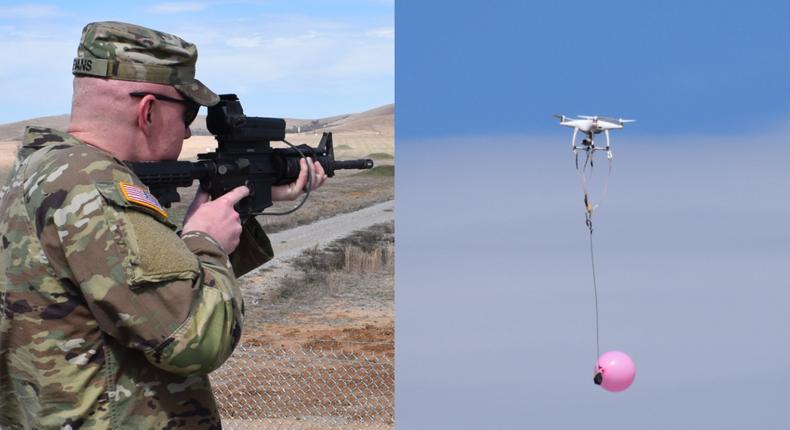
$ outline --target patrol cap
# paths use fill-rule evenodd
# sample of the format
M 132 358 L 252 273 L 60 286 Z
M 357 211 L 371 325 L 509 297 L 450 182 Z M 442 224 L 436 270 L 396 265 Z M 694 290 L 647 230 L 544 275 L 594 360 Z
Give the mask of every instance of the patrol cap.
M 132 24 L 108 21 L 89 23 L 84 27 L 78 50 L 78 54 L 73 63 L 72 73 L 77 76 L 90 76 L 121 80 L 153 83 L 173 86 L 185 96 L 203 106 L 212 106 L 219 102 L 219 97 L 198 80 L 194 78 L 197 58 L 197 49 L 195 45 L 173 35 Z

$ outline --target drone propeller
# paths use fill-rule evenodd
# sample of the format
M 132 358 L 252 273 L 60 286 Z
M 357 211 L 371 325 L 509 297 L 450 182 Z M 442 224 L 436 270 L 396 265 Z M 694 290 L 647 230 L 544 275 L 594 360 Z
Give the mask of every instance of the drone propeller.
M 562 122 L 566 121 L 567 117 L 565 115 L 557 114 L 553 114 L 552 116 L 558 119 Z
M 616 118 L 618 119 L 605 117 L 600 117 L 600 119 L 601 119 L 608 122 L 617 123 L 621 125 L 628 123 L 631 123 L 636 121 L 637 120 L 630 119 Z

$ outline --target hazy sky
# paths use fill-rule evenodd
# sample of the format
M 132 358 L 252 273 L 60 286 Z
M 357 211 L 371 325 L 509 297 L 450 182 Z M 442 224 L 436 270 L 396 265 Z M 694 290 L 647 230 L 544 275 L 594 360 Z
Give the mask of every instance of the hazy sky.
M 790 381 L 790 200 L 788 194 L 790 148 L 790 32 L 786 31 L 787 4 L 778 1 L 732 5 L 698 1 L 569 1 L 557 2 L 396 2 L 397 205 L 396 246 L 397 426 L 409 429 L 790 429 L 787 404 Z M 592 384 L 595 355 L 594 303 L 582 199 L 569 147 L 570 130 L 558 126 L 551 113 L 615 115 L 639 120 L 613 135 L 615 161 L 608 197 L 595 214 L 602 350 L 620 349 L 634 357 L 637 379 L 628 391 L 614 395 Z
M 0 123 L 70 112 L 71 66 L 84 25 L 91 21 L 111 20 L 131 22 L 175 34 L 198 45 L 199 55 L 197 77 L 217 93 L 235 92 L 240 96 L 246 112 L 254 115 L 300 118 L 313 118 L 363 111 L 394 101 L 394 6 L 392 0 L 287 1 L 283 0 L 218 0 L 171 2 L 145 1 L 73 1 L 57 0 L 39 2 L 3 1 L 0 5 L 0 55 L 6 59 L 0 69 L 0 87 L 4 100 L 0 112 Z
M 790 424 L 786 390 L 790 383 L 790 269 L 788 258 L 790 206 L 787 195 L 789 149 L 779 140 L 784 134 L 715 141 L 676 136 L 655 140 L 631 138 L 623 132 L 617 144 L 608 197 L 594 215 L 601 326 L 601 350 L 623 350 L 637 363 L 637 381 L 624 393 L 608 393 L 592 384 L 595 355 L 594 302 L 581 193 L 570 152 L 554 137 L 519 135 L 482 138 L 462 137 L 408 141 L 422 151 L 402 150 L 398 154 L 397 205 L 397 425 L 410 429 L 460 428 L 611 429 L 786 429 Z M 450 143 L 465 148 L 487 143 L 486 152 L 446 151 Z

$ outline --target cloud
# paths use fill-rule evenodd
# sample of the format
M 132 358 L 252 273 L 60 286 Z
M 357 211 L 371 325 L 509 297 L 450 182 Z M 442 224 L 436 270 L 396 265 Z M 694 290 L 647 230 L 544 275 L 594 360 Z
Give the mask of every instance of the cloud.
M 234 48 L 253 48 L 261 46 L 261 45 L 264 40 L 262 37 L 256 36 L 251 37 L 235 37 L 231 38 L 226 41 L 227 46 Z
M 204 11 L 207 7 L 207 5 L 203 3 L 185 2 L 176 2 L 172 3 L 162 3 L 152 7 L 148 8 L 148 11 L 152 13 L 168 14 L 172 13 L 193 12 Z
M 394 39 L 386 37 L 386 24 L 366 25 L 355 22 L 335 20 L 319 20 L 291 16 L 262 19 L 273 24 L 264 28 L 254 22 L 238 22 L 233 26 L 218 26 L 208 30 L 203 28 L 177 33 L 199 46 L 198 77 L 215 91 L 236 93 L 244 100 L 245 110 L 255 113 L 275 112 L 279 115 L 307 118 L 327 116 L 341 112 L 357 112 L 394 101 Z
M 391 40 L 368 36 L 364 33 L 307 33 L 276 36 L 257 35 L 246 37 L 232 37 L 220 43 L 201 47 L 201 69 L 205 72 L 213 71 L 226 77 L 231 69 L 252 71 L 242 78 L 250 81 L 252 85 L 266 83 L 292 86 L 308 87 L 322 82 L 321 87 L 328 85 L 336 86 L 342 81 L 362 79 L 376 79 L 391 80 L 394 73 L 394 48 Z
M 394 39 L 394 27 L 386 27 L 384 28 L 380 28 L 369 30 L 366 34 L 367 36 L 377 38 Z
M 215 17 L 212 1 L 164 3 L 162 13 L 150 16 L 149 26 L 177 35 L 198 46 L 199 54 L 197 77 L 215 91 L 243 93 L 246 107 L 252 112 L 275 112 L 296 117 L 313 118 L 367 109 L 394 101 L 394 46 L 392 17 L 326 17 L 301 13 L 275 14 L 264 12 Z M 73 17 L 64 13 L 62 22 L 55 20 L 44 27 L 34 20 L 0 21 L 0 30 L 9 37 L 0 40 L 0 55 L 16 58 L 14 67 L 0 69 L 0 90 L 17 109 L 0 113 L 0 123 L 41 115 L 68 112 L 71 78 L 71 65 L 84 21 L 100 17 Z M 189 15 L 190 19 L 175 20 L 163 10 L 177 11 L 172 5 L 205 5 L 206 10 Z M 18 52 L 27 52 L 32 54 L 18 57 Z M 206 25 L 209 14 L 213 25 Z
M 301 15 L 266 15 L 250 21 L 234 21 L 232 25 L 218 25 L 208 29 L 191 25 L 175 32 L 198 46 L 200 54 L 199 73 L 207 79 L 219 76 L 222 81 L 231 75 L 235 75 L 237 85 L 246 84 L 252 87 L 266 84 L 290 87 L 310 88 L 314 86 L 339 88 L 341 84 L 361 79 L 387 81 L 389 86 L 394 86 L 394 28 L 386 22 L 362 23 L 352 20 L 318 19 Z M 258 24 L 263 21 L 271 23 L 263 28 Z
M 63 14 L 56 6 L 40 4 L 28 4 L 26 5 L 4 7 L 0 7 L 0 18 L 7 19 L 37 19 L 58 16 Z

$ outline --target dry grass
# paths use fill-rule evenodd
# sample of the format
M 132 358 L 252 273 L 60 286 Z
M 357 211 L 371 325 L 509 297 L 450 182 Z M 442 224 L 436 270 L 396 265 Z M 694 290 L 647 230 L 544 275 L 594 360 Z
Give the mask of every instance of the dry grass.
M 297 277 L 287 278 L 279 288 L 277 295 L 281 300 L 294 298 L 301 301 L 314 302 L 324 293 L 340 295 L 350 287 L 346 284 L 338 284 L 338 278 L 345 280 L 344 276 L 331 278 L 333 271 L 356 275 L 359 284 L 365 275 L 392 272 L 394 264 L 394 223 L 386 223 L 373 226 L 365 230 L 360 230 L 345 238 L 333 242 L 323 249 L 312 249 L 295 258 L 292 264 L 302 272 Z
M 385 177 L 393 177 L 395 173 L 395 165 L 379 165 L 372 168 L 372 169 L 359 172 L 355 173 L 355 176 L 362 176 Z
M 10 167 L 2 166 L 0 166 L 0 186 L 4 185 L 6 182 L 8 178 L 8 176 L 10 172 Z
M 376 160 L 392 160 L 394 159 L 394 155 L 389 153 L 384 153 L 378 152 L 376 153 L 372 153 L 368 154 L 365 158 L 370 158 Z
M 333 242 L 323 249 L 310 249 L 287 263 L 295 270 L 260 297 L 249 300 L 245 328 L 248 335 L 260 339 L 280 336 L 308 342 L 316 337 L 315 327 L 333 327 L 334 333 L 342 337 L 347 334 L 337 330 L 354 326 L 369 327 L 369 332 L 374 333 L 373 328 L 391 332 L 393 324 L 394 284 L 394 222 L 375 225 Z M 258 276 L 242 278 L 242 289 L 247 289 L 248 285 L 267 281 L 265 272 Z M 327 333 L 322 333 L 322 341 L 332 337 Z
M 352 273 L 361 273 L 361 274 L 381 271 L 384 266 L 392 265 L 394 258 L 394 246 L 391 244 L 383 248 L 376 248 L 371 251 L 367 252 L 360 248 L 350 245 L 344 246 L 344 263 L 343 270 Z
M 0 174 L 4 183 L 6 178 L 14 164 L 18 150 L 21 145 L 21 141 L 0 141 Z

